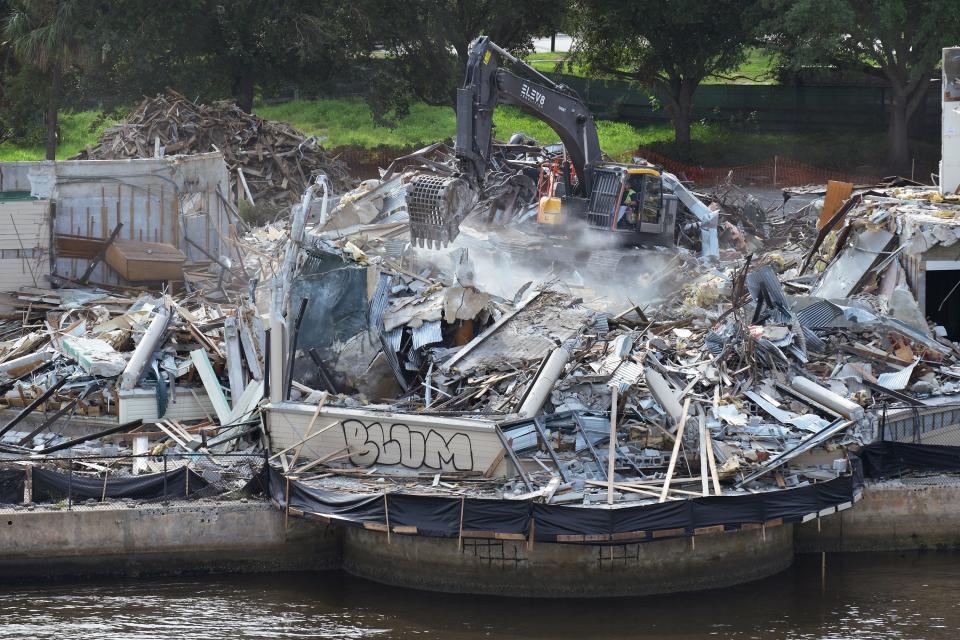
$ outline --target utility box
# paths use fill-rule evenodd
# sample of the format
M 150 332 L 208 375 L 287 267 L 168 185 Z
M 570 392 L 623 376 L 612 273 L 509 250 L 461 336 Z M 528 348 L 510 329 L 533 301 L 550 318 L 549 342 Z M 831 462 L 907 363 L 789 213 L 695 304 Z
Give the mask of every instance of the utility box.
M 116 239 L 107 250 L 105 260 L 120 276 L 129 281 L 183 281 L 183 265 L 187 258 L 181 251 L 172 245 L 164 243 L 150 243 L 131 240 Z

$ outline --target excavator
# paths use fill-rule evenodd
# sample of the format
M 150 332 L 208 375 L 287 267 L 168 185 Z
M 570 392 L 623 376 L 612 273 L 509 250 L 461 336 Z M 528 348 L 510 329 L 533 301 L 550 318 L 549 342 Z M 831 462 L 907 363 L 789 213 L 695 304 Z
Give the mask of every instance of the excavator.
M 503 198 L 506 192 L 522 190 L 523 180 L 500 180 L 504 173 L 490 170 L 495 167 L 493 128 L 493 113 L 500 103 L 509 103 L 544 122 L 557 134 L 564 148 L 561 159 L 541 165 L 537 190 L 537 223 L 563 231 L 586 225 L 592 229 L 617 234 L 624 245 L 674 245 L 678 199 L 699 219 L 704 255 L 716 254 L 716 214 L 686 189 L 676 177 L 649 163 L 625 164 L 604 161 L 593 116 L 580 96 L 571 88 L 555 82 L 482 35 L 471 43 L 464 84 L 456 93 L 457 129 L 454 150 L 456 167 L 452 174 L 420 173 L 412 178 L 406 197 L 411 241 L 415 246 L 438 248 L 450 243 L 458 236 L 461 222 L 483 200 Z

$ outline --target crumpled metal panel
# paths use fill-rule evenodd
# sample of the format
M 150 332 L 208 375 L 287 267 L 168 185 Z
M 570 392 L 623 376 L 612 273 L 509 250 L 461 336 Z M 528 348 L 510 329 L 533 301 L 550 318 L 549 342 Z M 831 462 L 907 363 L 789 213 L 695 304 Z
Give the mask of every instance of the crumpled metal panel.
M 389 302 L 387 294 L 391 275 L 381 273 L 370 303 L 369 324 L 371 333 L 378 336 L 384 356 L 402 389 L 406 391 L 409 387 L 402 368 L 397 357 L 396 352 L 383 330 L 383 318 Z
M 416 350 L 426 345 L 442 342 L 441 320 L 422 323 L 420 327 L 412 328 L 413 344 L 413 349 Z
M 723 351 L 725 344 L 725 338 L 714 331 L 709 331 L 705 337 L 704 342 L 704 346 L 715 356 L 720 356 Z

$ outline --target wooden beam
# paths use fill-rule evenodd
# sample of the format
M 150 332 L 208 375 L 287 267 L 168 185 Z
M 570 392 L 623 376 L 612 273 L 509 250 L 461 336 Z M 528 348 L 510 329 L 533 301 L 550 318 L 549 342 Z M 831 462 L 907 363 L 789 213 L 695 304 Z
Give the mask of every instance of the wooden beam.
M 613 504 L 613 488 L 615 468 L 616 451 L 617 411 L 619 386 L 615 384 L 611 386 L 610 430 L 608 446 L 608 465 L 607 480 L 608 484 L 607 501 L 608 504 Z
M 270 456 L 269 460 L 272 460 L 285 454 L 297 447 L 302 447 L 304 443 L 322 434 L 331 428 L 341 423 L 337 420 L 330 424 L 325 426 L 283 450 Z

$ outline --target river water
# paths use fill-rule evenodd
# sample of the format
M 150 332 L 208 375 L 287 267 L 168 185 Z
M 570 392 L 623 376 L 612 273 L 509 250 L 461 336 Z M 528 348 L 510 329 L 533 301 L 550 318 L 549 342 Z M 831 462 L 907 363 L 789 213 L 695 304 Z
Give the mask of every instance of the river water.
M 624 638 L 685 640 L 694 638 L 795 639 L 953 639 L 960 638 L 960 553 L 827 555 L 825 579 L 820 556 L 801 556 L 794 567 L 772 578 L 739 587 L 689 594 L 639 598 L 552 601 L 434 594 L 380 586 L 335 572 L 327 573 L 71 582 L 7 585 L 0 588 L 0 638 L 134 638 L 139 639 L 204 638 L 418 638 L 461 639 L 484 638 L 539 638 L 562 639 Z

